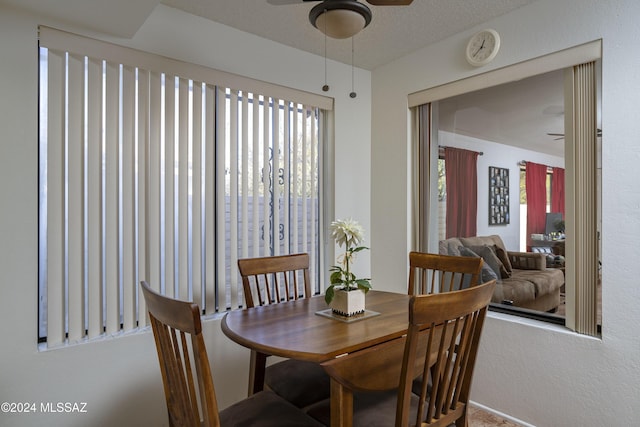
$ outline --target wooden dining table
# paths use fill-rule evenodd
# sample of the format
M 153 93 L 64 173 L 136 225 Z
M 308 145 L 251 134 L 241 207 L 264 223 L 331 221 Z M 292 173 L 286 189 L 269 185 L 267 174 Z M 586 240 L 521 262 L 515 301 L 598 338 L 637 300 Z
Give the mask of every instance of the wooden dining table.
M 224 317 L 221 324 L 224 334 L 236 343 L 260 353 L 320 363 L 331 376 L 331 427 L 347 427 L 352 425 L 353 409 L 353 391 L 344 380 L 331 374 L 340 371 L 340 365 L 363 355 L 357 365 L 362 370 L 356 375 L 367 375 L 387 368 L 393 370 L 392 379 L 399 378 L 399 370 L 408 320 L 409 295 L 373 290 L 366 294 L 366 312 L 359 317 L 348 319 L 331 315 L 323 296 L 317 296 L 305 299 L 229 312 Z M 255 372 L 250 372 L 251 379 Z

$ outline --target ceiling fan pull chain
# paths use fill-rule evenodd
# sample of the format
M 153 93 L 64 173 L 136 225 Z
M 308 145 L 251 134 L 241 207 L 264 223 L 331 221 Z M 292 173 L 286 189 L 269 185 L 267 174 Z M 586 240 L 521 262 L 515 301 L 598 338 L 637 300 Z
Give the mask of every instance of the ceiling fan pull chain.
M 351 39 L 351 74 L 352 86 L 352 90 L 349 95 L 352 98 L 356 98 L 357 95 L 354 89 L 354 36 L 352 36 Z
M 327 42 L 326 25 L 326 21 L 325 19 L 324 26 L 324 63 L 325 83 L 322 88 L 323 91 L 326 92 L 329 90 L 329 86 L 327 83 Z M 324 12 L 325 14 L 326 12 L 326 8 Z

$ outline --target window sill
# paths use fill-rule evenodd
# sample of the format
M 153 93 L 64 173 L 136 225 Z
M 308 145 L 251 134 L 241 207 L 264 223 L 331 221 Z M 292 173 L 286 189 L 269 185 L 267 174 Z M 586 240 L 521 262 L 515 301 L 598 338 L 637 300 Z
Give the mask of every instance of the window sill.
M 522 325 L 530 326 L 556 333 L 561 333 L 569 335 L 578 336 L 597 340 L 601 340 L 601 336 L 595 337 L 577 333 L 567 328 L 563 317 L 558 316 L 548 313 L 544 313 L 531 310 L 512 308 L 491 304 L 487 316 L 490 318 L 512 323 L 516 323 Z M 602 327 L 598 326 L 599 330 Z

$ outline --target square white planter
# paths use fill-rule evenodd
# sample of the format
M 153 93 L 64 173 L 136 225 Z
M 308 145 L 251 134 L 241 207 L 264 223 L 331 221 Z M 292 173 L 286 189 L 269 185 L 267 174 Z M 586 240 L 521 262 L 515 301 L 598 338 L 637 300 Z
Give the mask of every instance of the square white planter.
M 342 290 L 336 290 L 330 306 L 333 312 L 340 315 L 349 317 L 355 315 L 365 313 L 365 293 L 359 289 L 355 290 L 348 291 Z

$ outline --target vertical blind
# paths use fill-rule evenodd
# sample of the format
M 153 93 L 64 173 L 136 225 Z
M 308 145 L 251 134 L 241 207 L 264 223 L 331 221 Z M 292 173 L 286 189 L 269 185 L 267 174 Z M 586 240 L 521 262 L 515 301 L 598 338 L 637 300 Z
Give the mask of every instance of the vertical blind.
M 567 326 L 577 332 L 593 336 L 598 336 L 599 313 L 598 304 L 599 258 L 598 254 L 599 240 L 597 223 L 598 187 L 597 105 L 597 82 L 595 61 L 573 66 L 565 72 L 568 96 L 565 96 L 565 139 L 567 163 L 573 166 L 572 172 L 565 177 L 569 182 L 566 200 L 567 226 L 566 252 L 568 258 L 583 261 L 569 264 L 565 270 L 567 283 L 575 285 L 567 287 L 567 298 L 576 303 L 567 305 L 566 320 Z
M 321 185 L 321 161 L 324 113 L 333 106 L 327 98 L 256 81 L 47 28 L 40 27 L 40 312 L 40 337 L 49 347 L 132 330 L 146 323 L 144 300 L 137 294 L 141 279 L 166 295 L 199 303 L 205 315 L 242 306 L 243 297 L 237 270 L 237 258 L 301 252 L 309 252 L 315 292 L 319 292 Z

